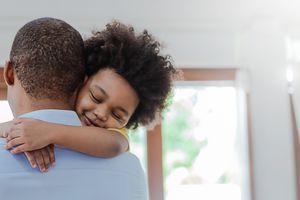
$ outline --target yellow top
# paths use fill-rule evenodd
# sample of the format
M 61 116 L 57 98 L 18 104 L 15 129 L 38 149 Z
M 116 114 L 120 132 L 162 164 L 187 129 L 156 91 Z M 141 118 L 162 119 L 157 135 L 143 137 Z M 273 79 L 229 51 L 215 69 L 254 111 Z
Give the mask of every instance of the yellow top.
M 130 147 L 129 148 L 129 143 L 128 130 L 127 129 L 123 127 L 124 128 L 110 128 L 106 129 L 109 130 L 114 131 L 119 133 L 126 138 L 126 139 L 128 143 L 128 147 L 127 151 L 129 151 Z
M 127 140 L 128 141 L 129 141 L 128 134 L 128 133 L 127 129 L 123 127 L 124 128 L 108 128 L 107 130 L 115 131 L 119 133 L 124 136 Z

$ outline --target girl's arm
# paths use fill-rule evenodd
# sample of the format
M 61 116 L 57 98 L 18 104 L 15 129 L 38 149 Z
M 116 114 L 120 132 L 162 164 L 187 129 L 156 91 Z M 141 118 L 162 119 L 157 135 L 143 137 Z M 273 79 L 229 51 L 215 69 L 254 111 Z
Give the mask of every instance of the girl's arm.
M 10 121 L 6 122 L 0 123 L 0 137 L 4 137 L 5 134 L 4 133 L 9 131 L 13 123 L 13 121 Z
M 64 146 L 73 150 L 88 154 L 93 156 L 106 157 L 111 157 L 116 156 L 123 152 L 127 150 L 129 145 L 127 140 L 124 136 L 117 132 L 97 127 L 91 127 L 85 126 L 81 127 L 77 126 L 68 126 L 64 125 L 52 124 L 51 133 L 49 132 L 51 136 L 50 143 L 52 143 Z
M 15 122 L 11 130 L 8 134 L 7 150 L 15 147 L 12 151 L 12 153 L 18 153 L 42 148 L 50 144 L 56 144 L 61 145 L 70 149 L 94 156 L 103 157 L 113 157 L 127 150 L 129 145 L 127 140 L 124 136 L 117 132 L 97 127 L 90 127 L 70 126 L 51 123 L 38 120 L 28 119 L 23 118 L 15 120 Z

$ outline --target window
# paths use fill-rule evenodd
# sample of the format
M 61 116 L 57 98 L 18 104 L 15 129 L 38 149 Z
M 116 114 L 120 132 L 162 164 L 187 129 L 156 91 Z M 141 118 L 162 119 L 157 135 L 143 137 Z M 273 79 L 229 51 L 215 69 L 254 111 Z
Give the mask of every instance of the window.
M 130 130 L 129 134 L 130 152 L 136 155 L 139 159 L 146 174 L 147 172 L 147 141 L 146 137 L 147 131 L 145 127 L 140 127 L 135 130 Z
M 9 106 L 7 101 L 1 100 L 0 101 L 0 122 L 3 122 L 8 121 L 12 119 L 13 119 L 13 117 Z
M 223 199 L 241 200 L 241 187 L 239 183 L 240 177 L 236 144 L 237 124 L 237 113 L 236 92 L 234 87 L 212 86 L 201 86 L 201 83 L 196 85 L 185 85 L 176 87 L 174 96 L 170 108 L 165 114 L 162 127 L 163 145 L 163 165 L 165 200 L 185 200 L 188 196 L 188 200 L 199 199 L 219 200 Z
M 0 65 L 0 122 L 8 121 L 9 120 L 13 119 L 13 117 L 7 101 L 6 100 L 6 84 L 4 83 L 3 72 L 3 67 L 2 69 Z

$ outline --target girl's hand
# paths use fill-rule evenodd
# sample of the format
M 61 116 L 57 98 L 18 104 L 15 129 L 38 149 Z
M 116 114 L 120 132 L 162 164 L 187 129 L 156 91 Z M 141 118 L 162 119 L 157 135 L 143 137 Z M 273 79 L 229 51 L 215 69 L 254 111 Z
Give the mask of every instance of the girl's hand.
M 55 145 L 51 144 L 42 149 L 26 152 L 24 152 L 27 159 L 30 165 L 34 168 L 38 167 L 41 172 L 47 172 L 50 165 L 54 165 L 55 163 L 54 146 Z
M 14 120 L 10 130 L 4 133 L 4 137 L 6 137 L 7 141 L 5 148 L 9 150 L 10 149 L 11 149 L 11 153 L 15 154 L 23 152 L 36 150 L 45 147 L 51 143 L 50 141 L 51 139 L 49 131 L 47 133 L 47 127 L 48 123 L 40 120 L 31 119 L 23 118 L 19 118 Z
M 0 138 L 4 137 L 5 133 L 9 130 L 10 130 L 11 127 L 13 123 L 13 121 L 10 121 L 6 122 L 0 123 Z

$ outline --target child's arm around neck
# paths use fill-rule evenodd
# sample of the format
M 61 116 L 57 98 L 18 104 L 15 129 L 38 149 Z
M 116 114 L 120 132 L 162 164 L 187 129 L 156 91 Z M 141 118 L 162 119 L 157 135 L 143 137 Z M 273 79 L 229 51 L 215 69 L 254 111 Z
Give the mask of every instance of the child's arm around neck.
M 82 127 L 75 126 L 57 125 L 53 125 L 51 129 L 52 133 L 51 142 L 52 143 L 64 146 L 73 150 L 88 154 L 89 155 L 100 157 L 113 157 L 118 155 L 123 152 L 127 151 L 129 146 L 128 140 L 124 136 L 117 132 L 112 130 L 108 130 L 103 128 L 95 127 L 82 126 Z
M 8 134 L 10 138 L 17 138 L 17 140 L 11 139 L 7 144 L 7 149 L 17 146 L 14 150 L 17 153 L 39 149 L 40 149 L 50 144 L 57 144 L 73 150 L 93 156 L 102 157 L 113 157 L 119 155 L 119 154 L 128 150 L 129 144 L 127 138 L 118 132 L 97 127 L 79 126 L 71 126 L 51 123 L 38 120 L 22 118 L 23 119 L 18 119 L 18 125 L 12 124 L 12 130 Z

